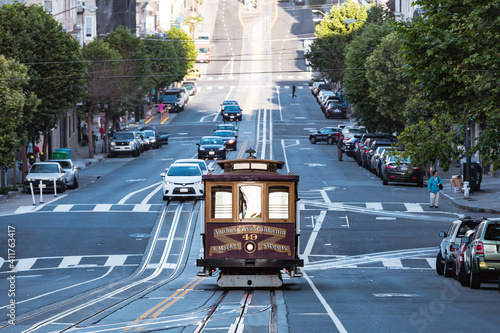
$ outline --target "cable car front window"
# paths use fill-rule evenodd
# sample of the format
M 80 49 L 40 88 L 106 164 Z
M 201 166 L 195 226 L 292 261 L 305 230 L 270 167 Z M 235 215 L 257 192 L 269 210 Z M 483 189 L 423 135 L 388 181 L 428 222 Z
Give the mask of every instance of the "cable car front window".
M 212 218 L 217 219 L 232 219 L 232 187 L 228 186 L 213 186 L 211 190 L 212 211 L 211 212 Z
M 269 219 L 289 219 L 289 188 L 285 186 L 273 186 L 269 188 Z
M 260 219 L 261 217 L 262 206 L 261 193 L 261 186 L 241 186 L 239 190 L 240 194 L 239 199 L 239 219 Z

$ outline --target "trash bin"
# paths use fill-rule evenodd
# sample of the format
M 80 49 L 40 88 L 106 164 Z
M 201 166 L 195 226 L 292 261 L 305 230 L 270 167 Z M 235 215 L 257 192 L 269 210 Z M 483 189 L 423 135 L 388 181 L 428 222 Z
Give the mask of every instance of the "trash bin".
M 60 149 L 55 149 L 53 153 L 53 157 L 55 152 L 56 153 L 62 152 L 66 154 L 65 156 L 67 157 L 58 157 L 61 158 L 71 159 L 71 151 L 72 151 L 71 149 L 63 148 L 58 148 Z M 53 158 L 55 158 L 54 156 Z
M 68 159 L 68 155 L 67 152 L 61 151 L 54 151 L 52 154 L 52 158 L 55 159 Z
M 482 181 L 482 169 L 481 165 L 472 158 L 471 161 L 471 172 L 469 184 L 471 190 L 476 191 L 480 190 L 480 185 Z M 467 165 L 467 158 L 465 157 L 461 159 L 460 160 L 460 174 L 465 181 L 465 172 Z

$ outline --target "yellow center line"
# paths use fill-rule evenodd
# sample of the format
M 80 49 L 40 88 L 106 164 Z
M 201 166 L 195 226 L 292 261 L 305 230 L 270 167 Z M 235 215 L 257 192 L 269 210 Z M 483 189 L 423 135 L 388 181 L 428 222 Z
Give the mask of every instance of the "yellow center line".
M 247 143 L 248 145 L 248 140 L 245 140 L 242 146 L 241 147 L 239 153 L 238 151 L 237 159 L 241 159 L 246 149 Z
M 202 277 L 202 278 L 190 287 L 182 292 L 178 297 L 174 299 L 152 315 L 151 318 L 156 318 L 164 311 L 169 307 L 178 301 L 183 297 L 189 292 L 193 290 L 205 277 Z

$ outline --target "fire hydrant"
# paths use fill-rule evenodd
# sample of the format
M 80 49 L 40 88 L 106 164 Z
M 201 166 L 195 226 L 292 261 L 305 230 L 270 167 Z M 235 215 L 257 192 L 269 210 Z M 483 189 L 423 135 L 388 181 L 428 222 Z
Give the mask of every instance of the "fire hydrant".
M 469 182 L 467 181 L 465 181 L 463 187 L 464 194 L 464 198 L 469 199 L 470 197 L 470 191 Z

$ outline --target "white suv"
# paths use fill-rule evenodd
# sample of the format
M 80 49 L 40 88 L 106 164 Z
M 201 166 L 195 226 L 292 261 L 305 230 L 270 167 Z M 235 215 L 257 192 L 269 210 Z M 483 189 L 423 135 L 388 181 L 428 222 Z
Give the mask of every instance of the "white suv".
M 462 237 L 464 237 L 467 231 L 476 229 L 481 222 L 485 220 L 484 218 L 476 219 L 469 217 L 465 217 L 452 222 L 447 232 L 441 231 L 438 236 L 445 238 L 441 242 L 439 252 L 436 259 L 436 270 L 439 275 L 444 275 L 446 277 L 451 277 L 453 273 L 453 267 L 456 258 L 455 253 L 456 251 L 454 246 L 455 244 L 460 245 Z

